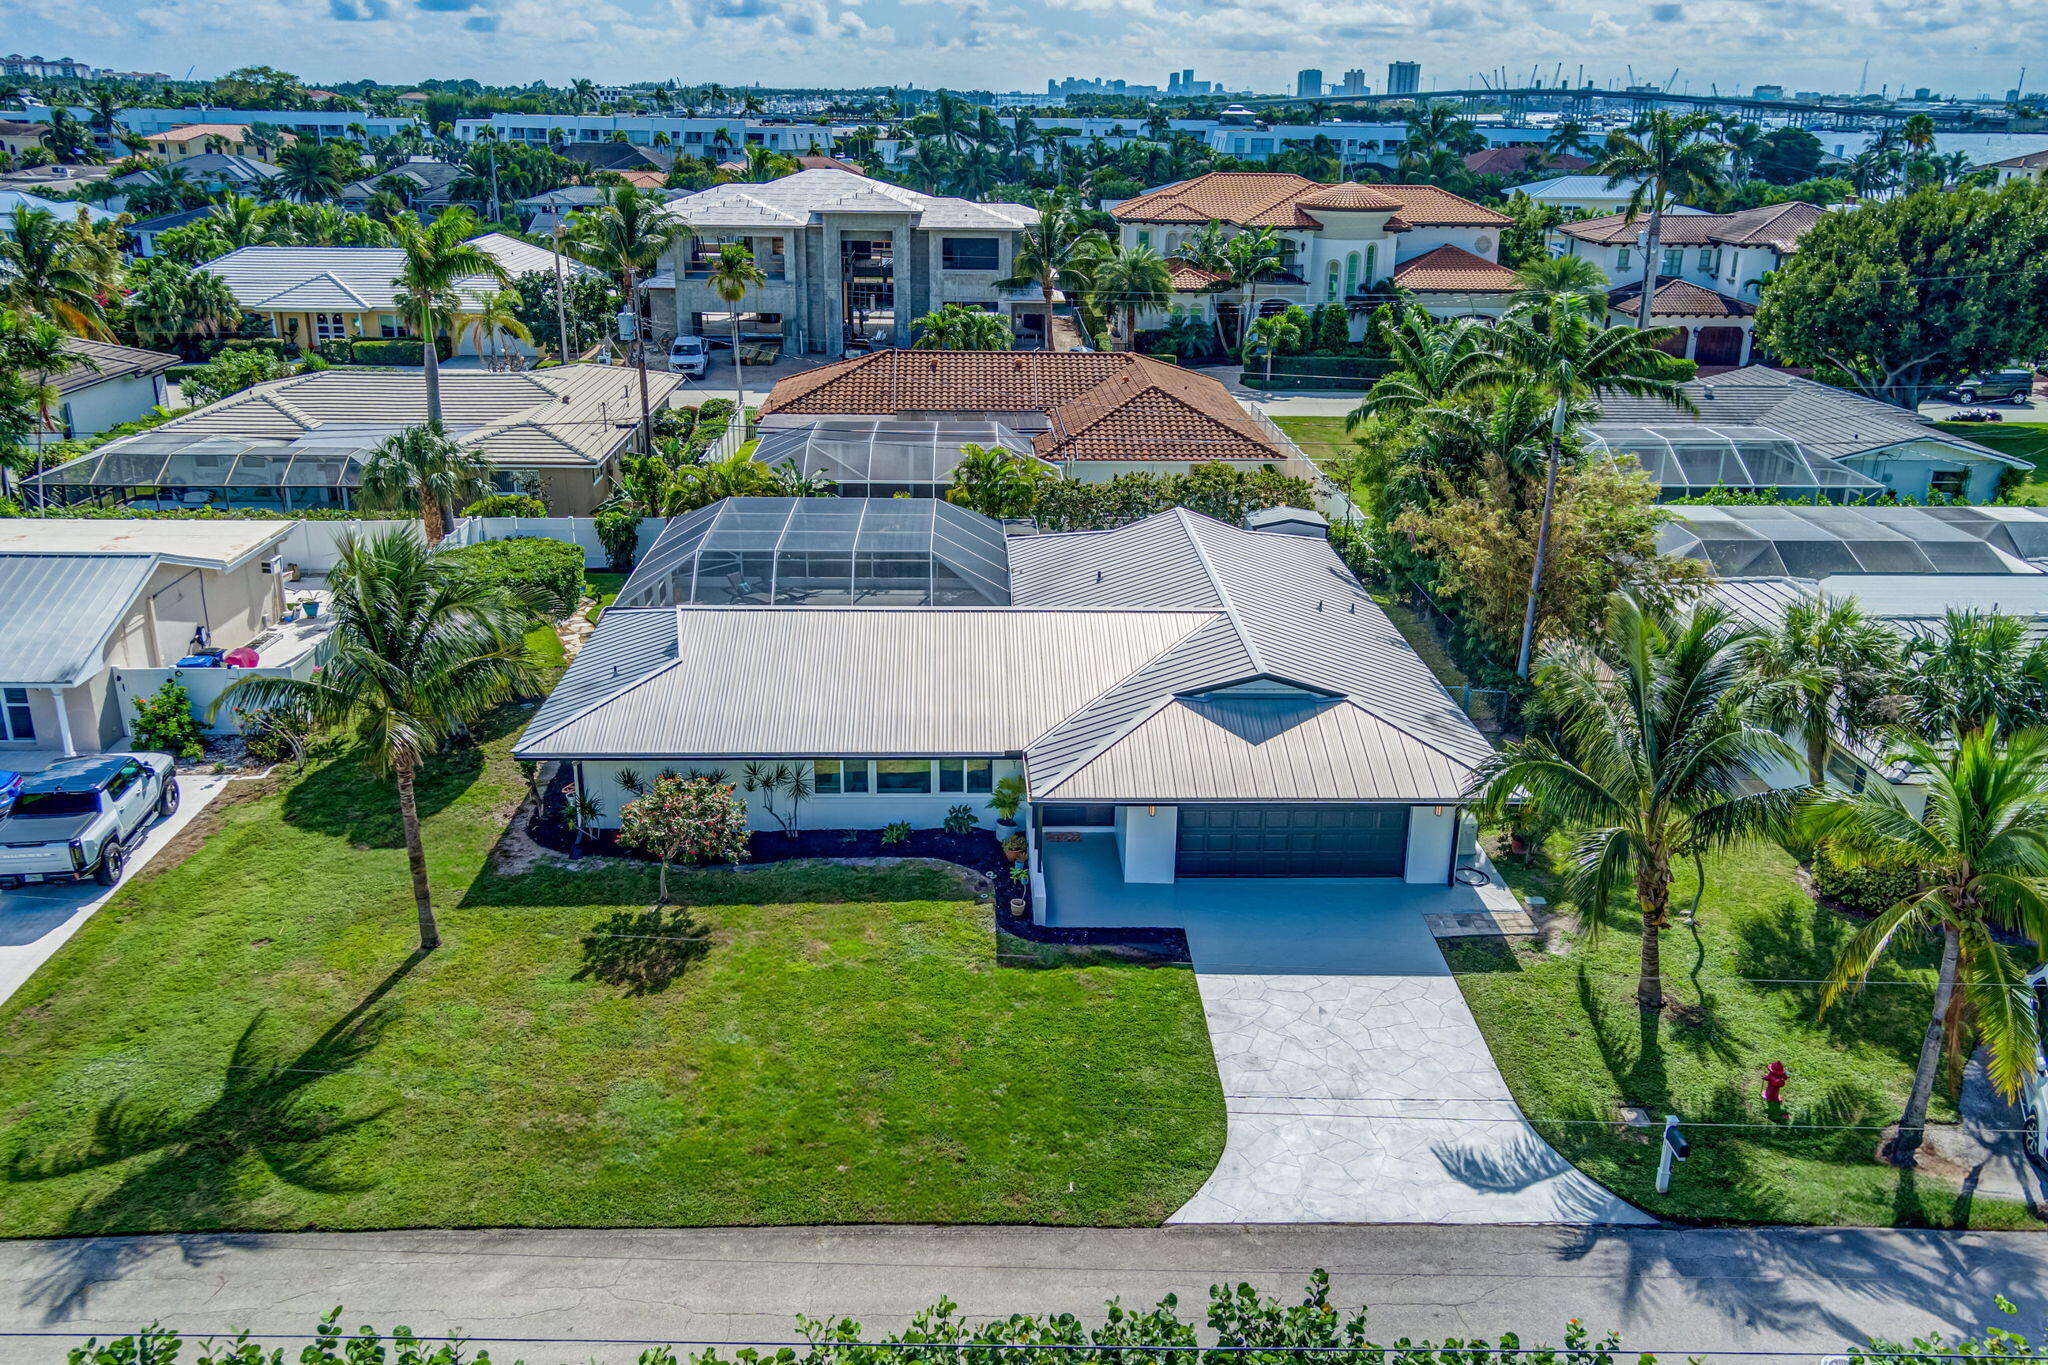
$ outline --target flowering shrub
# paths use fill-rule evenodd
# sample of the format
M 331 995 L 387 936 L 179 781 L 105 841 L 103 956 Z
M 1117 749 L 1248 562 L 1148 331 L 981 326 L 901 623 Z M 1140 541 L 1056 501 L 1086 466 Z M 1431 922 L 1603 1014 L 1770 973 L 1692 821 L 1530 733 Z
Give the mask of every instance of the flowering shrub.
M 745 804 L 730 785 L 702 777 L 687 778 L 665 774 L 656 778 L 641 796 L 622 807 L 619 843 L 655 856 L 660 864 L 658 902 L 667 901 L 666 875 L 671 863 L 690 865 L 713 862 L 737 862 L 749 849 Z

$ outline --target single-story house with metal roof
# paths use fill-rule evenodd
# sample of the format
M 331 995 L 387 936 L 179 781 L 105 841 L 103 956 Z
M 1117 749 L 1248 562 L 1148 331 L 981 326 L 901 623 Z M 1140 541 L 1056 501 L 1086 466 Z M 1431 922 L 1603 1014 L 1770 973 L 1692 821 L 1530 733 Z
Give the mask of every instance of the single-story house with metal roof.
M 424 373 L 415 369 L 366 370 L 334 368 L 259 384 L 146 431 L 101 445 L 81 457 L 23 481 L 32 495 L 55 503 L 110 498 L 147 506 L 219 505 L 284 510 L 352 507 L 364 462 L 378 443 L 402 429 L 423 424 L 427 414 Z M 587 515 L 609 495 L 621 453 L 635 441 L 640 425 L 638 377 L 627 368 L 579 364 L 517 373 L 446 369 L 440 377 L 444 425 L 452 439 L 481 453 L 496 468 L 503 491 L 532 484 L 558 515 Z M 681 376 L 651 371 L 647 377 L 651 407 L 664 409 L 684 382 Z
M 1685 384 L 1697 412 L 1691 414 L 1658 398 L 1604 397 L 1601 418 L 1587 429 L 1593 444 L 1637 458 L 1668 498 L 1712 496 L 1716 491 L 1769 493 L 1839 502 L 1868 502 L 1885 497 L 1987 503 L 1995 496 L 2006 470 L 2031 470 L 2029 462 L 1945 432 L 1917 414 L 1818 382 L 1760 366 L 1751 366 Z
M 123 669 L 164 670 L 199 647 L 259 646 L 281 617 L 284 601 L 276 557 L 293 524 L 285 521 L 20 518 L 0 525 L 0 698 L 0 767 L 11 752 L 94 752 L 119 745 L 127 732 L 120 674 Z
M 514 748 L 518 758 L 571 764 L 579 793 L 597 798 L 609 828 L 632 797 L 624 777 L 670 769 L 738 773 L 755 760 L 799 764 L 816 791 L 800 812 L 806 828 L 938 827 L 955 806 L 986 822 L 990 792 L 1007 777 L 1022 781 L 1035 901 L 1057 923 L 1064 896 L 1097 901 L 1105 883 L 1162 884 L 1189 878 L 1375 878 L 1444 886 L 1458 870 L 1461 804 L 1492 748 L 1320 535 L 1246 530 L 1178 508 L 1112 531 L 1008 537 L 994 521 L 936 499 L 731 499 L 670 522 Z M 778 828 L 757 792 L 747 798 L 754 829 Z

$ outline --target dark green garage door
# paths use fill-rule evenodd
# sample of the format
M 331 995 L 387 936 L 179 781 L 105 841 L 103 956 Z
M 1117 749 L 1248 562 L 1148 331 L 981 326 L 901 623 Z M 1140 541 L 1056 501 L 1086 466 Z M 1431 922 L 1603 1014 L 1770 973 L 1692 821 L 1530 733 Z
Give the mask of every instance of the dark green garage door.
M 1182 805 L 1178 810 L 1177 875 L 1183 877 L 1393 877 L 1404 872 L 1409 810 L 1405 805 Z

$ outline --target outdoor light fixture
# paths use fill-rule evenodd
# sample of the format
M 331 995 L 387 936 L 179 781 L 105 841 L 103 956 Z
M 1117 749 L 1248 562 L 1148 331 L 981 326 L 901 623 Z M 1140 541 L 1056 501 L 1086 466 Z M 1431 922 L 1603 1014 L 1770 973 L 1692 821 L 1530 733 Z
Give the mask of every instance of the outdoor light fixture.
M 1156 805 L 1151 805 L 1147 807 L 1148 817 L 1156 817 L 1157 813 L 1157 809 Z

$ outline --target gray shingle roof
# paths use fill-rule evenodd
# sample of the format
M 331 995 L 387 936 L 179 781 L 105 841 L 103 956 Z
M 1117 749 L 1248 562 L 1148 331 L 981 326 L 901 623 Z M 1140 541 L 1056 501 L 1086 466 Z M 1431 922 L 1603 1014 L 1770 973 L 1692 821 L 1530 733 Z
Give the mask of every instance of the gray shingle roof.
M 107 381 L 161 373 L 182 362 L 178 355 L 75 337 L 64 337 L 63 346 L 67 352 L 80 357 L 84 363 L 73 364 L 57 377 L 55 385 L 60 393 L 67 394 Z
M 154 556 L 114 554 L 0 554 L 0 601 L 8 605 L 0 614 L 0 683 L 18 686 L 72 686 L 99 672 L 105 642 L 147 583 L 157 561 Z

